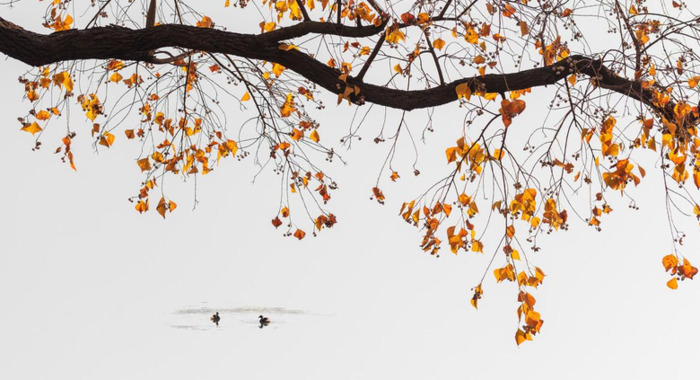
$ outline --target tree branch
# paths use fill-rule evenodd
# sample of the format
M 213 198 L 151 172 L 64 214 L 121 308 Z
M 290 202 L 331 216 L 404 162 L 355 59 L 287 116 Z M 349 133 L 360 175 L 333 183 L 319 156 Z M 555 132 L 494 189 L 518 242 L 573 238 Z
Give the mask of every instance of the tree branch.
M 296 38 L 304 36 L 308 34 L 315 34 L 334 35 L 338 36 L 360 38 L 373 36 L 383 31 L 389 19 L 387 18 L 378 26 L 371 25 L 365 26 L 349 26 L 333 23 L 323 23 L 315 21 L 311 21 L 295 24 L 295 25 L 274 30 L 260 35 L 260 38 L 270 41 L 278 41 Z
M 306 9 L 304 4 L 304 0 L 296 0 L 296 2 L 298 5 L 303 16 L 304 21 L 306 22 L 311 21 L 311 20 Z
M 492 74 L 461 79 L 430 89 L 408 91 L 388 88 L 367 83 L 358 78 L 348 77 L 343 82 L 340 71 L 318 61 L 306 53 L 293 49 L 286 51 L 279 48 L 277 37 L 294 34 L 299 29 L 310 28 L 317 32 L 328 27 L 316 26 L 315 22 L 301 23 L 297 29 L 287 28 L 278 36 L 269 38 L 273 32 L 260 35 L 242 34 L 213 29 L 171 24 L 136 30 L 115 26 L 58 32 L 46 35 L 28 31 L 0 17 L 0 52 L 32 66 L 39 66 L 58 62 L 91 59 L 120 59 L 155 63 L 148 52 L 157 49 L 171 47 L 239 56 L 245 58 L 276 62 L 282 65 L 335 94 L 343 93 L 347 84 L 360 88 L 360 93 L 350 95 L 350 101 L 359 104 L 369 102 L 396 109 L 409 110 L 438 106 L 457 100 L 456 86 L 466 82 L 473 92 L 478 91 L 499 93 L 554 84 L 564 79 L 574 71 L 591 77 L 598 86 L 638 100 L 669 120 L 673 120 L 675 103 L 671 101 L 663 107 L 654 104 L 654 90 L 643 88 L 640 81 L 634 81 L 621 77 L 605 66 L 602 61 L 579 55 L 572 56 L 553 65 L 505 74 Z M 342 30 L 360 30 L 367 27 L 356 28 L 344 26 Z

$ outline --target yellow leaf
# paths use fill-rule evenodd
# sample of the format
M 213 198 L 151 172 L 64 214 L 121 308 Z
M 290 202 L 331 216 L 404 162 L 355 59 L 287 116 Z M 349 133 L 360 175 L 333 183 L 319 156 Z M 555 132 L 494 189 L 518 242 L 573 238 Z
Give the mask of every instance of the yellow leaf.
M 282 117 L 289 117 L 296 109 L 294 106 L 294 99 L 293 94 L 289 93 L 290 94 L 287 94 L 286 100 L 283 104 L 280 110 L 280 113 Z
M 641 29 L 639 29 L 635 31 L 635 34 L 638 41 L 642 44 L 646 44 L 649 40 L 649 38 L 645 30 Z
M 72 92 L 74 87 L 74 85 L 70 75 L 67 73 L 66 72 L 65 78 L 63 84 L 66 87 L 67 91 Z
M 248 91 L 246 91 L 241 99 L 241 101 L 247 101 L 251 99 L 250 95 Z
M 473 28 L 469 27 L 464 37 L 467 42 L 471 44 L 478 44 L 478 34 Z
M 120 73 L 116 72 L 110 76 L 110 81 L 115 83 L 120 82 L 123 78 L 123 77 Z
M 400 41 L 404 41 L 405 43 L 405 36 L 403 32 L 398 28 L 398 25 L 394 25 L 394 26 L 387 28 L 385 35 L 385 40 L 390 43 L 396 44 Z
M 43 129 L 35 122 L 32 123 L 27 125 L 26 125 L 20 129 L 23 131 L 25 131 L 30 133 L 33 135 L 36 133 L 41 131 Z
M 276 77 L 279 77 L 285 69 L 285 67 L 279 64 L 275 63 L 273 64 L 273 68 L 272 70 Z
M 498 95 L 498 93 L 485 93 L 482 97 L 485 99 L 490 101 L 495 100 Z
M 516 333 L 515 338 L 517 345 L 519 345 L 525 341 L 528 340 L 529 335 L 529 333 L 526 333 L 520 329 L 518 329 Z M 531 339 L 531 338 L 529 339 L 530 341 Z
M 237 152 L 238 149 L 237 142 L 229 139 L 224 145 L 228 152 L 231 152 L 232 155 L 235 156 Z

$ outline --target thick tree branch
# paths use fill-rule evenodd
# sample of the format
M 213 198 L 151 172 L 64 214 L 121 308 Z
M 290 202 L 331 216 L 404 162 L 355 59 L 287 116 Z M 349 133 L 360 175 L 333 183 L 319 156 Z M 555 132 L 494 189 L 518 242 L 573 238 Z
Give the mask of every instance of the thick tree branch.
M 599 60 L 577 55 L 545 67 L 531 69 L 509 74 L 492 74 L 461 79 L 430 89 L 408 91 L 388 88 L 367 83 L 351 76 L 341 81 L 339 71 L 320 62 L 303 52 L 294 49 L 286 51 L 278 48 L 278 37 L 298 34 L 286 31 L 270 38 L 274 32 L 258 35 L 242 34 L 212 29 L 172 24 L 137 30 L 113 26 L 58 32 L 47 35 L 30 32 L 0 17 L 0 52 L 33 66 L 39 66 L 57 62 L 90 59 L 116 59 L 152 62 L 149 51 L 169 47 L 175 47 L 214 54 L 218 53 L 279 63 L 333 93 L 343 93 L 347 85 L 359 87 L 360 92 L 350 96 L 350 100 L 359 104 L 369 102 L 397 109 L 408 110 L 438 106 L 457 100 L 455 86 L 466 82 L 473 91 L 504 93 L 510 91 L 555 84 L 575 72 L 590 76 L 598 86 L 638 100 L 670 120 L 674 117 L 674 103 L 670 102 L 664 107 L 655 106 L 653 90 L 642 88 L 641 82 L 622 78 L 609 69 Z M 320 26 L 313 22 L 300 23 L 298 28 L 292 30 L 311 28 L 315 32 L 335 25 L 327 23 Z M 345 26 L 343 30 L 358 30 L 371 27 L 354 28 Z

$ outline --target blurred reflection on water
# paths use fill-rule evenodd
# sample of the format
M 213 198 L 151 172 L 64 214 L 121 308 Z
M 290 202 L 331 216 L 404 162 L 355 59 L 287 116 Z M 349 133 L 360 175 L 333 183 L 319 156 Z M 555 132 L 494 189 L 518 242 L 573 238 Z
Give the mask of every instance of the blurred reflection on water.
M 200 331 L 212 330 L 217 328 L 224 329 L 228 326 L 240 323 L 244 324 L 259 325 L 258 316 L 263 315 L 271 317 L 274 323 L 268 327 L 275 328 L 276 325 L 284 324 L 289 320 L 304 316 L 315 316 L 326 317 L 329 315 L 318 314 L 296 309 L 290 309 L 282 307 L 256 306 L 234 307 L 213 307 L 208 306 L 192 307 L 175 310 L 172 314 L 173 319 L 171 322 L 170 327 L 181 330 Z M 220 326 L 217 326 L 209 320 L 215 312 L 219 312 L 221 319 Z
M 278 314 L 292 314 L 296 315 L 303 314 L 309 314 L 308 312 L 301 310 L 289 309 L 278 307 L 244 307 L 224 308 L 202 307 L 197 308 L 181 309 L 174 312 L 174 314 L 212 314 L 218 311 L 221 314 L 247 314 L 251 313 L 253 314 L 257 313 Z

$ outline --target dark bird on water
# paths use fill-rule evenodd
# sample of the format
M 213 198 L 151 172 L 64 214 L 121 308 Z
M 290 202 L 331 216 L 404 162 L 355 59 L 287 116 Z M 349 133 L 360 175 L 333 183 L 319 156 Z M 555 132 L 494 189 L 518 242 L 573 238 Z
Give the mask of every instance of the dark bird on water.
M 212 322 L 214 322 L 218 327 L 220 319 L 219 312 L 217 312 L 210 318 Z
M 260 327 L 261 329 L 265 326 L 269 325 L 271 321 L 270 320 L 270 319 L 261 315 L 259 316 L 260 322 Z

